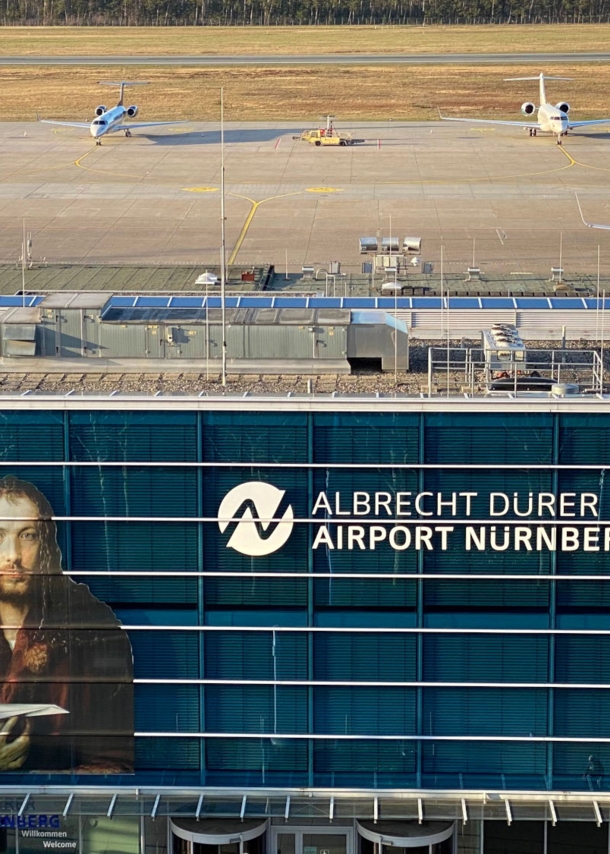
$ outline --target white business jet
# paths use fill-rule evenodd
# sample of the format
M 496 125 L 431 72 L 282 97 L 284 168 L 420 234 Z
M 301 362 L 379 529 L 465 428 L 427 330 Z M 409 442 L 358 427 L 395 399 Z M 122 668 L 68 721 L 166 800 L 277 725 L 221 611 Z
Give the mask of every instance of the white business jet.
M 570 105 L 566 102 L 560 102 L 554 106 L 547 102 L 545 90 L 545 80 L 568 80 L 572 78 L 546 76 L 541 72 L 539 76 L 533 77 L 508 78 L 505 82 L 525 80 L 538 80 L 540 89 L 540 105 L 537 111 L 537 122 L 527 122 L 460 118 L 440 116 L 443 120 L 450 121 L 516 126 L 521 127 L 529 131 L 529 136 L 536 136 L 538 131 L 551 133 L 556 136 L 558 145 L 562 145 L 562 138 L 570 130 L 581 127 L 600 124 L 610 124 L 610 118 L 596 120 L 576 121 L 569 120 Z M 531 102 L 526 102 L 520 107 L 525 116 L 532 116 L 536 110 L 535 104 Z
M 100 85 L 120 87 L 120 95 L 117 105 L 109 109 L 102 104 L 95 109 L 95 119 L 89 123 L 81 122 L 50 120 L 38 120 L 44 123 L 89 129 L 91 135 L 95 140 L 97 145 L 101 145 L 103 136 L 113 132 L 123 131 L 126 137 L 131 137 L 131 130 L 156 126 L 177 124 L 183 122 L 155 122 L 124 124 L 125 118 L 135 118 L 138 113 L 138 106 L 134 105 L 125 107 L 123 103 L 124 89 L 129 86 L 149 85 L 144 82 L 130 82 L 126 81 L 114 82 L 100 82 Z

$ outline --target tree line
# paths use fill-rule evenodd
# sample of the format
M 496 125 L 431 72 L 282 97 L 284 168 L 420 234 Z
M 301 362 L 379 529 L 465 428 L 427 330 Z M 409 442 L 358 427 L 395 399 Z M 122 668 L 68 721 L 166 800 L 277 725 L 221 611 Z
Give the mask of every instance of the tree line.
M 603 23 L 610 21 L 610 0 L 0 0 L 0 22 L 4 25 L 168 26 L 333 25 L 401 25 L 450 24 Z

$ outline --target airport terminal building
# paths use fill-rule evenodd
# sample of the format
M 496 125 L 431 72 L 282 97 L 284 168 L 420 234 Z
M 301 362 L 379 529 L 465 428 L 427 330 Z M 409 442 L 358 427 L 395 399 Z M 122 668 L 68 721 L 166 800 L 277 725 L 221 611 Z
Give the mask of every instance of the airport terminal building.
M 610 431 L 604 397 L 393 398 L 389 397 L 187 397 L 27 395 L 3 397 L 0 415 L 0 619 L 19 628 L 1 637 L 0 847 L 12 854 L 70 851 L 97 854 L 385 854 L 394 848 L 406 854 L 608 854 L 610 813 L 610 484 L 605 484 Z

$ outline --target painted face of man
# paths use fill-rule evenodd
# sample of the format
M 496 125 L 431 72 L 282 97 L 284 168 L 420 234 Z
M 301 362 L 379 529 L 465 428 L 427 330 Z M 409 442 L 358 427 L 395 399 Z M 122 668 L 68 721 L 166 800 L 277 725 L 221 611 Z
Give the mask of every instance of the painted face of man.
M 23 496 L 11 502 L 5 497 L 0 497 L 0 599 L 7 598 L 14 599 L 26 596 L 30 588 L 31 575 L 39 572 L 40 528 L 38 509 L 31 500 Z

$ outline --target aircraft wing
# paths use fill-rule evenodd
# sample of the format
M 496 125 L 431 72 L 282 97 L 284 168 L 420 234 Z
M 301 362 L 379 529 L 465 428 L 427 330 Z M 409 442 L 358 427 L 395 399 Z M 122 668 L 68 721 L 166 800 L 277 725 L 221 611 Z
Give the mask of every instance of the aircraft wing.
M 123 124 L 115 126 L 111 129 L 114 131 L 121 131 L 142 128 L 167 125 L 172 125 L 184 123 L 190 123 L 187 121 L 172 121 L 168 122 L 158 122 L 136 123 Z
M 570 129 L 575 128 L 586 126 L 602 124 L 610 124 L 610 118 L 603 119 L 582 121 L 569 121 L 569 125 L 568 125 Z
M 91 122 L 85 122 L 87 123 L 79 122 L 64 121 L 48 120 L 38 119 L 39 122 L 57 125 L 67 126 L 90 129 Z
M 445 121 L 463 122 L 470 123 L 476 123 L 498 125 L 519 126 L 517 127 L 539 129 L 540 125 L 536 122 L 526 122 L 512 121 L 492 120 L 478 119 L 458 118 L 446 117 L 441 115 L 440 118 Z

